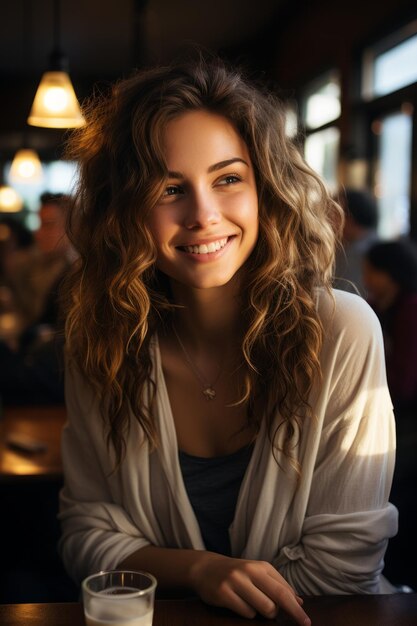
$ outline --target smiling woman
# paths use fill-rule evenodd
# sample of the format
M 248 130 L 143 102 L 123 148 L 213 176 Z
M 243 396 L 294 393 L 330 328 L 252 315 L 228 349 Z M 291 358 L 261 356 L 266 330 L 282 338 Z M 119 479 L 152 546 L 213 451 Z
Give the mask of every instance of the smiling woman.
M 86 110 L 87 125 L 72 140 L 71 155 L 80 162 L 81 178 L 69 232 L 80 258 L 67 287 L 67 405 L 69 420 L 63 439 L 65 485 L 61 494 L 62 554 L 67 567 L 77 581 L 96 570 L 120 567 L 149 570 L 163 587 L 189 588 L 209 603 L 230 608 L 245 617 L 274 617 L 281 606 L 300 624 L 309 624 L 299 594 L 389 592 L 394 588 L 380 575 L 387 541 L 396 531 L 396 510 L 388 501 L 394 458 L 393 416 L 386 384 L 380 327 L 371 309 L 359 298 L 330 289 L 339 208 L 286 136 L 281 103 L 217 59 L 199 60 L 146 70 L 116 85 L 111 96 Z
M 164 147 L 168 173 L 167 185 L 160 200 L 151 211 L 148 224 L 157 250 L 157 267 L 176 283 L 189 287 L 200 288 L 223 287 L 224 296 L 232 286 L 231 280 L 249 257 L 256 244 L 258 233 L 258 199 L 254 172 L 246 145 L 232 125 L 225 117 L 202 110 L 197 110 L 184 114 L 168 123 L 164 137 Z

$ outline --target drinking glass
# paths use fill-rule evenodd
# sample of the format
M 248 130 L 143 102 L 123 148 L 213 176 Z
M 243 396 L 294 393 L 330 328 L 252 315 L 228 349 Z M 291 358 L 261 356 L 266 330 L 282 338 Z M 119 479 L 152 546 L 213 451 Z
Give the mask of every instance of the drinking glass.
M 153 617 L 154 597 L 157 581 L 151 574 L 144 572 L 114 570 L 116 571 L 103 571 L 88 577 L 82 582 L 82 589 L 84 612 L 87 626 L 151 626 Z

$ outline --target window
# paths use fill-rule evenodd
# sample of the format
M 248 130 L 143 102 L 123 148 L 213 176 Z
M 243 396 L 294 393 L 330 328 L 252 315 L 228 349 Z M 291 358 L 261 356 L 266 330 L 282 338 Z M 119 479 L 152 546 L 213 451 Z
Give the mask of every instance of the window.
M 285 111 L 285 132 L 288 138 L 293 138 L 297 135 L 298 131 L 298 118 L 296 106 L 295 102 L 288 102 Z
M 378 232 L 382 238 L 395 238 L 409 233 L 410 209 L 411 155 L 412 118 L 409 111 L 399 111 L 382 117 L 373 123 L 373 131 L 377 136 L 377 163 L 374 176 L 374 187 L 379 209 L 379 215 Z
M 363 112 L 368 124 L 370 141 L 369 146 L 369 156 L 373 166 L 371 178 L 379 209 L 378 232 L 382 238 L 390 239 L 405 235 L 416 236 L 411 231 L 411 216 L 417 208 L 411 204 L 412 192 L 412 172 L 417 164 L 416 144 L 413 151 L 413 125 L 417 103 L 417 21 L 409 24 L 402 29 L 379 41 L 365 51 L 363 58 L 362 92 L 363 102 Z
M 340 138 L 340 132 L 336 123 L 341 115 L 340 90 L 340 80 L 337 71 L 330 71 L 310 83 L 304 91 L 302 102 L 302 114 L 306 137 L 304 149 L 306 162 L 326 181 L 330 191 L 335 191 L 338 186 L 337 176 Z
M 417 81 L 417 21 L 406 28 L 383 40 L 365 51 L 364 58 L 363 89 L 363 95 L 365 99 L 383 96 L 398 90 Z
M 333 71 L 326 74 L 311 83 L 304 93 L 304 119 L 306 127 L 310 129 L 315 129 L 320 127 L 339 118 L 341 112 L 340 97 L 340 81 L 337 73 Z
M 337 176 L 337 168 L 339 148 L 339 130 L 334 127 L 330 127 L 323 130 L 313 133 L 306 138 L 305 145 L 305 157 L 308 164 L 317 172 L 322 176 L 327 183 L 330 189 L 336 190 L 338 185 Z

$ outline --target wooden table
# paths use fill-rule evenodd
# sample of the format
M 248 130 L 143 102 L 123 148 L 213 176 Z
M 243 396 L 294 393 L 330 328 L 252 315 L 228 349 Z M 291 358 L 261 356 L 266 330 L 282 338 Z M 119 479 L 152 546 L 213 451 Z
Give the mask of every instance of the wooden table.
M 29 480 L 53 480 L 62 479 L 62 468 L 60 444 L 61 440 L 61 432 L 66 419 L 66 410 L 64 406 L 23 406 L 21 407 L 6 407 L 3 415 L 0 419 L 0 483 L 18 481 L 22 479 Z M 10 447 L 7 443 L 9 436 L 15 434 L 24 434 L 36 441 L 44 442 L 46 449 L 40 452 L 26 452 Z
M 397 594 L 395 595 L 363 596 L 330 596 L 306 598 L 304 606 L 312 621 L 312 626 L 417 626 L 417 594 Z M 269 623 L 289 626 L 294 623 L 284 617 L 279 617 L 275 622 L 259 618 L 252 620 L 246 620 L 226 611 L 209 607 L 197 600 L 190 600 L 160 600 L 156 602 L 153 626 L 244 626 L 265 626 Z M 0 625 L 5 626 L 68 626 L 84 626 L 82 606 L 77 603 L 66 603 L 64 604 L 34 604 L 0 605 Z
M 61 453 L 61 432 L 66 419 L 66 408 L 62 406 L 35 406 L 5 407 L 0 422 L 0 487 L 2 514 L 2 532 L 0 536 L 0 552 L 2 563 L 0 574 L 0 602 L 46 602 L 74 600 L 78 597 L 64 571 L 57 549 L 60 530 L 57 518 L 58 508 L 58 496 L 63 480 Z M 9 436 L 15 434 L 23 434 L 46 444 L 46 450 L 34 453 L 24 452 L 11 447 L 7 443 Z M 23 619 L 22 624 L 31 623 Z M 0 626 L 4 620 L 0 616 Z

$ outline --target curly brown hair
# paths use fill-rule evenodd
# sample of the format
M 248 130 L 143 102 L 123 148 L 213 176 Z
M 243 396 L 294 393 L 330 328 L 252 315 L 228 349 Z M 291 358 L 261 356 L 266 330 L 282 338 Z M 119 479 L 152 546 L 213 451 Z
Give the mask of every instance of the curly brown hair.
M 160 198 L 168 175 L 163 149 L 163 133 L 169 121 L 185 112 L 203 109 L 226 117 L 245 141 L 253 163 L 259 198 L 259 234 L 257 244 L 246 265 L 247 270 L 241 296 L 245 331 L 242 344 L 243 378 L 241 401 L 246 407 L 249 421 L 257 431 L 266 418 L 272 442 L 275 436 L 271 429 L 278 410 L 281 416 L 285 434 L 277 448 L 289 458 L 314 381 L 320 378 L 319 357 L 323 333 L 316 306 L 317 288 L 329 288 L 334 257 L 335 229 L 339 209 L 316 174 L 305 163 L 295 145 L 286 137 L 284 105 L 274 96 L 244 78 L 239 70 L 228 68 L 221 60 L 201 58 L 193 61 L 141 71 L 114 86 L 110 95 L 89 103 L 84 112 L 88 123 L 71 136 L 68 155 L 79 162 L 80 176 L 75 204 L 69 220 L 69 235 L 79 254 L 79 262 L 66 284 L 66 339 L 69 354 L 100 396 L 102 414 L 108 429 L 108 442 L 113 444 L 119 463 L 123 457 L 131 416 L 139 421 L 151 446 L 159 445 L 152 413 L 156 387 L 152 375 L 150 340 L 160 326 L 168 321 L 173 307 L 164 277 L 157 271 L 155 247 L 147 226 L 147 216 Z

